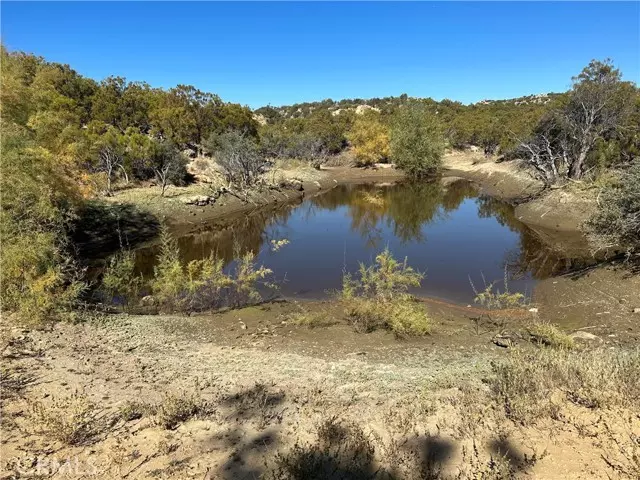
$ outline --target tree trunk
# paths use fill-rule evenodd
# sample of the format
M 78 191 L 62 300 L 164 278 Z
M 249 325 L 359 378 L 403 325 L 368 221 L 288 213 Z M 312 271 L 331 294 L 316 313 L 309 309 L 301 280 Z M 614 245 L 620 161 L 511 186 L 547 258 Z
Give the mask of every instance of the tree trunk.
M 569 172 L 569 177 L 576 180 L 581 178 L 583 174 L 584 165 L 587 155 L 588 151 L 588 147 L 584 146 L 581 149 L 579 154 L 576 160 L 571 164 Z

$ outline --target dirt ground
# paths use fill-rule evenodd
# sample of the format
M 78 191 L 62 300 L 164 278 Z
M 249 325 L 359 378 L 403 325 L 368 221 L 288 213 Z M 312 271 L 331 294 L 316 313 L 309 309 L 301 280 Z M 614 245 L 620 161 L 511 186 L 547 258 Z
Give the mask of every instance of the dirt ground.
M 441 478 L 458 474 L 458 478 L 477 478 L 478 464 L 466 475 L 459 474 L 475 463 L 491 465 L 491 458 L 507 458 L 511 474 L 484 478 L 586 479 L 616 477 L 606 460 L 617 445 L 598 433 L 597 415 L 586 409 L 574 411 L 562 421 L 523 427 L 511 422 L 492 423 L 491 405 L 475 405 L 474 394 L 486 390 L 485 380 L 491 373 L 491 362 L 506 358 L 512 350 L 496 346 L 491 339 L 500 328 L 490 322 L 476 324 L 464 315 L 440 305 L 426 305 L 437 321 L 432 336 L 403 341 L 386 332 L 356 333 L 342 321 L 336 305 L 327 302 L 302 304 L 280 302 L 212 315 L 182 316 L 108 315 L 76 324 L 59 323 L 46 329 L 17 328 L 2 321 L 3 362 L 22 382 L 3 393 L 2 478 L 26 478 L 37 474 L 49 478 L 201 478 L 239 479 L 274 478 L 274 465 L 297 446 L 312 442 L 321 425 L 333 419 L 359 425 L 376 448 L 374 464 L 394 464 L 408 471 L 417 471 L 406 462 L 427 462 L 431 477 L 399 475 L 388 478 Z M 301 309 L 325 312 L 338 323 L 313 329 L 292 324 L 291 317 Z M 178 398 L 196 405 L 195 411 L 171 425 L 162 424 L 162 411 L 170 411 Z M 65 425 L 86 425 L 72 446 L 58 438 Z M 597 342 L 586 341 L 581 348 L 614 348 L 616 340 L 605 336 Z M 508 330 L 515 334 L 528 319 L 514 318 Z M 522 348 L 538 348 L 523 340 L 517 340 Z M 353 474 L 333 478 L 373 478 Z

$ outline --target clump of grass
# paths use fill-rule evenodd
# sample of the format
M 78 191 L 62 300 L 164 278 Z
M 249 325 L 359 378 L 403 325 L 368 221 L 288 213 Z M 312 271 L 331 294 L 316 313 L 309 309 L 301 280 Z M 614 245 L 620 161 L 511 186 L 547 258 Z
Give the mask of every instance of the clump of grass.
M 431 321 L 420 304 L 408 298 L 399 298 L 389 301 L 382 301 L 378 299 L 362 298 L 355 297 L 345 302 L 345 311 L 355 331 L 367 333 L 382 328 L 390 330 L 399 336 L 419 336 L 431 333 L 432 327 Z
M 425 335 L 431 332 L 431 322 L 421 305 L 413 300 L 408 293 L 409 288 L 420 286 L 424 275 L 408 266 L 406 257 L 404 262 L 398 262 L 387 248 L 376 257 L 374 265 L 367 266 L 361 264 L 356 278 L 349 273 L 344 272 L 341 300 L 349 321 L 357 331 L 370 332 L 380 328 L 388 329 L 399 335 Z
M 30 415 L 36 428 L 39 432 L 68 445 L 81 445 L 89 443 L 93 438 L 103 431 L 106 426 L 106 422 L 98 417 L 99 411 L 98 406 L 89 400 L 85 394 L 76 392 L 68 398 L 54 398 L 50 403 L 36 402 L 31 404 Z
M 306 327 L 311 329 L 315 328 L 326 327 L 333 325 L 337 322 L 335 320 L 327 311 L 312 311 L 301 307 L 300 310 L 286 315 L 286 321 L 294 325 Z
M 339 421 L 335 416 L 322 422 L 317 428 L 317 437 L 315 442 L 311 444 L 304 444 L 296 443 L 290 451 L 285 454 L 278 454 L 275 459 L 275 464 L 266 477 L 273 480 L 316 480 L 331 478 L 353 479 L 354 480 L 375 478 L 377 474 L 374 464 L 375 447 L 369 438 L 360 427 L 352 423 Z
M 484 290 L 478 290 L 469 276 L 469 280 L 473 291 L 475 295 L 474 302 L 479 304 L 489 310 L 500 310 L 523 307 L 527 300 L 524 294 L 517 292 L 510 292 L 509 288 L 507 271 L 505 267 L 503 280 L 504 292 L 496 287 L 496 282 L 488 283 L 482 273 L 482 278 L 484 285 Z
M 168 430 L 172 430 L 178 427 L 178 425 L 198 415 L 209 413 L 209 405 L 201 399 L 200 395 L 194 394 L 188 395 L 183 393 L 177 395 L 171 394 L 167 395 L 159 405 L 155 407 L 155 413 L 154 424 L 162 427 Z
M 127 422 L 139 419 L 141 418 L 150 411 L 150 406 L 141 402 L 133 401 L 129 401 L 123 405 L 120 409 L 120 418 Z
M 575 348 L 575 342 L 573 338 L 564 332 L 558 327 L 550 322 L 542 321 L 537 321 L 530 324 L 527 329 L 533 342 L 542 345 L 557 348 L 570 350 Z
M 542 417 L 549 416 L 555 418 L 559 416 L 559 404 L 551 399 L 563 397 L 574 404 L 592 409 L 614 407 L 637 408 L 640 403 L 640 385 L 637 380 L 640 376 L 640 351 L 629 353 L 602 350 L 586 352 L 579 352 L 562 349 L 542 349 L 526 354 L 516 349 L 505 361 L 493 364 L 494 377 L 490 382 L 495 400 L 504 407 L 507 417 L 522 424 L 532 423 Z

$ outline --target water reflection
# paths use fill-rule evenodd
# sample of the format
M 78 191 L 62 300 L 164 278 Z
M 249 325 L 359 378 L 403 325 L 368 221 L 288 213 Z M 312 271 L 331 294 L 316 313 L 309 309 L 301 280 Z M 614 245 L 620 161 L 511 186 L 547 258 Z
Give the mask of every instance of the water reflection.
M 442 182 L 354 185 L 342 185 L 296 205 L 286 205 L 241 216 L 230 223 L 209 225 L 208 230 L 178 238 L 185 261 L 203 257 L 213 251 L 227 261 L 232 260 L 235 242 L 242 251 L 259 252 L 259 261 L 275 271 L 281 279 L 285 274 L 290 281 L 282 287 L 285 295 L 323 296 L 325 290 L 339 288 L 342 269 L 355 269 L 360 261 L 369 262 L 381 248 L 388 246 L 397 257 L 408 256 L 411 264 L 422 271 L 427 271 L 427 280 L 419 293 L 467 303 L 473 298 L 467 277 L 483 273 L 489 281 L 502 279 L 505 266 L 513 279 L 511 287 L 530 291 L 534 281 L 589 263 L 589 259 L 584 256 L 549 247 L 549 239 L 542 240 L 539 234 L 518 221 L 511 206 L 491 198 L 480 196 L 471 183 L 460 180 L 443 186 Z M 138 251 L 139 269 L 146 274 L 151 274 L 157 246 Z M 268 249 L 270 240 L 284 238 L 291 242 L 276 255 Z

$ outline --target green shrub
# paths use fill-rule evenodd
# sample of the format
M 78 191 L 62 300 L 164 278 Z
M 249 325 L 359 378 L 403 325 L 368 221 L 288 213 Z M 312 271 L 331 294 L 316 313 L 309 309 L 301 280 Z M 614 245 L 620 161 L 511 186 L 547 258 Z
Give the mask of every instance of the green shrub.
M 57 318 L 68 313 L 85 286 L 80 280 L 81 272 L 74 263 L 68 239 L 68 225 L 81 201 L 79 189 L 68 175 L 63 163 L 43 148 L 34 147 L 25 132 L 2 121 L 2 174 L 0 178 L 0 190 L 2 194 L 2 203 L 0 213 L 0 235 L 2 242 L 0 253 L 0 293 L 4 311 L 16 312 L 21 320 L 35 323 Z
M 640 161 L 636 160 L 629 169 L 619 174 L 618 181 L 604 186 L 598 198 L 598 211 L 587 223 L 591 238 L 597 249 L 623 249 L 630 254 L 640 254 Z
M 224 261 L 212 254 L 207 258 L 189 261 L 186 265 L 181 261 L 179 248 L 176 241 L 165 229 L 161 236 L 161 248 L 151 285 L 153 293 L 161 305 L 171 310 L 186 312 L 198 311 L 229 306 L 235 308 L 260 301 L 261 296 L 256 287 L 260 283 L 275 289 L 275 285 L 265 280 L 273 271 L 262 266 L 255 266 L 255 257 L 251 251 L 241 255 L 238 248 L 235 249 L 236 258 L 234 267 L 229 274 L 224 273 Z
M 374 265 L 367 266 L 360 264 L 358 273 L 359 279 L 353 279 L 350 273 L 344 273 L 342 294 L 343 298 L 350 298 L 355 296 L 372 297 L 383 301 L 387 301 L 406 293 L 410 287 L 419 287 L 424 277 L 422 273 L 416 271 L 408 265 L 407 257 L 403 262 L 398 262 L 388 248 L 376 256 Z
M 409 287 L 418 287 L 425 276 L 421 273 L 417 272 L 407 265 L 407 258 L 402 263 L 397 261 L 388 249 L 376 256 L 374 265 L 367 266 L 360 264 L 357 279 L 347 272 L 343 276 L 343 285 L 341 293 L 341 299 L 348 319 L 357 331 L 370 332 L 380 328 L 385 328 L 392 331 L 397 335 L 422 335 L 430 333 L 431 324 L 429 319 L 421 305 L 413 300 L 407 293 Z
M 543 321 L 537 321 L 528 326 L 528 331 L 531 336 L 533 342 L 543 345 L 555 348 L 567 349 L 571 349 L 575 348 L 575 342 L 573 338 L 559 329 L 557 326 L 551 323 Z
M 440 167 L 444 153 L 445 143 L 441 127 L 435 115 L 427 111 L 425 106 L 417 104 L 409 104 L 398 109 L 393 118 L 390 133 L 390 158 L 411 177 L 419 177 L 433 173 Z
M 110 302 L 116 297 L 120 297 L 123 301 L 126 309 L 136 300 L 143 285 L 143 277 L 135 272 L 135 255 L 132 251 L 123 251 L 110 258 L 102 278 L 102 290 L 108 295 Z
M 154 277 L 151 284 L 153 293 L 160 304 L 173 310 L 186 312 L 219 306 L 221 291 L 232 284 L 232 280 L 223 272 L 223 261 L 216 258 L 212 255 L 204 259 L 191 261 L 184 265 L 180 258 L 180 251 L 176 241 L 165 228 L 161 235 L 161 247 L 154 273 Z
M 515 292 L 510 292 L 509 289 L 507 271 L 505 268 L 504 275 L 504 292 L 495 287 L 496 281 L 488 284 L 483 274 L 482 278 L 484 285 L 484 290 L 478 291 L 470 277 L 469 280 L 473 291 L 475 295 L 474 302 L 481 305 L 489 310 L 499 310 L 523 307 L 527 300 L 523 293 Z

